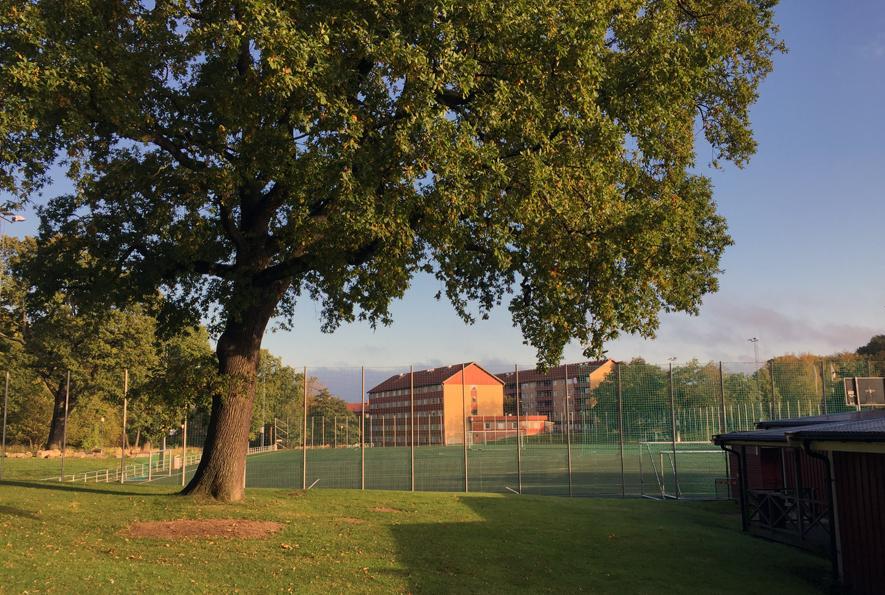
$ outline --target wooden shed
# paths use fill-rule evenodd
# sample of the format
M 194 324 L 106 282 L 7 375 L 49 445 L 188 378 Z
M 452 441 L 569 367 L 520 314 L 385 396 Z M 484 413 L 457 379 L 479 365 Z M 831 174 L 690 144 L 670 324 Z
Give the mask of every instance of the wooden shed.
M 734 432 L 714 437 L 714 442 L 729 452 L 733 493 L 740 501 L 743 529 L 752 534 L 815 550 L 830 556 L 835 574 L 851 593 L 866 594 L 885 593 L 885 444 L 885 411 L 869 410 L 831 415 L 760 422 L 755 431 Z

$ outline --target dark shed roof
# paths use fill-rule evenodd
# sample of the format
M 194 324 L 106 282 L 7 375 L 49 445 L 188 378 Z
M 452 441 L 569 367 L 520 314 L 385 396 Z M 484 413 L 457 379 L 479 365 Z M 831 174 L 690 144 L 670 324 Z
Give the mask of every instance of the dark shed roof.
M 834 423 L 804 427 L 798 431 L 790 432 L 790 439 L 834 440 L 838 441 L 885 442 L 885 412 L 877 412 L 881 415 L 874 418 L 863 419 L 845 423 Z
M 878 410 L 863 410 L 861 411 L 851 411 L 832 414 L 760 421 L 756 423 L 756 427 L 760 429 L 765 429 L 781 427 L 793 427 L 820 424 L 827 424 L 837 422 L 850 422 L 870 418 L 874 419 L 883 415 L 883 412 Z
M 885 442 L 885 410 L 867 410 L 866 411 L 784 420 L 775 420 L 756 424 L 761 428 L 753 431 L 740 431 L 714 436 L 714 443 L 719 445 L 735 442 L 779 442 L 786 443 L 791 441 L 812 440 L 852 441 L 861 442 Z

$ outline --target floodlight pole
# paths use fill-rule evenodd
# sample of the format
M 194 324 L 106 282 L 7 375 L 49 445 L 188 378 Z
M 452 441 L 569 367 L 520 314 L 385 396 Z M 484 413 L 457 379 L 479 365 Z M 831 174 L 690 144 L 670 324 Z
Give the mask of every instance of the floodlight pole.
M 759 339 L 757 337 L 753 337 L 747 340 L 753 344 L 754 352 L 754 364 L 758 364 L 759 361 L 758 346 Z

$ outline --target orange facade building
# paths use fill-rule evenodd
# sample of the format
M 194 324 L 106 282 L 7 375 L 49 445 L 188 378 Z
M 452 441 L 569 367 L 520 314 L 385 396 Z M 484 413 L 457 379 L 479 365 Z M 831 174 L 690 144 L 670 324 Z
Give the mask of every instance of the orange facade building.
M 520 370 L 518 374 L 519 381 L 520 413 L 527 415 L 543 415 L 552 420 L 565 420 L 566 402 L 573 416 L 578 412 L 591 409 L 594 405 L 592 392 L 613 370 L 616 363 L 612 359 L 602 360 L 568 364 L 552 367 L 545 372 L 537 370 Z M 508 402 L 513 408 L 517 392 L 517 374 L 512 370 L 497 375 L 505 382 L 505 394 L 508 398 Z
M 366 433 L 368 442 L 376 446 L 409 446 L 414 432 L 414 445 L 437 444 L 464 444 L 465 420 L 468 428 L 472 426 L 471 419 L 486 417 L 492 419 L 503 416 L 504 382 L 474 362 L 394 375 L 369 390 L 366 411 Z M 410 416 L 414 405 L 414 420 Z

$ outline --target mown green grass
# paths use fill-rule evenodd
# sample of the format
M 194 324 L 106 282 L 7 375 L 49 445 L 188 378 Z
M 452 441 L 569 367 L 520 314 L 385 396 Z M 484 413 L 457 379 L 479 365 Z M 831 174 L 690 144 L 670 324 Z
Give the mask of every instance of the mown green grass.
M 59 476 L 61 472 L 61 457 L 45 458 L 29 457 L 27 458 L 8 458 L 3 460 L 2 465 L 3 479 L 20 480 L 45 479 Z M 66 457 L 64 467 L 64 475 L 108 469 L 115 469 L 120 467 L 120 457 L 88 457 L 82 458 Z M 148 462 L 147 456 L 127 456 L 126 460 L 127 464 Z
M 827 581 L 828 562 L 796 549 L 742 535 L 733 503 L 658 502 L 638 499 L 615 500 L 520 496 L 338 490 L 308 491 L 253 489 L 241 504 L 215 504 L 169 494 L 170 487 L 82 486 L 20 482 L 0 484 L 0 592 L 228 592 L 289 591 L 301 593 L 392 592 L 784 593 L 820 593 Z M 126 538 L 121 532 L 135 520 L 226 518 L 272 520 L 284 524 L 282 532 L 262 540 L 155 540 Z

